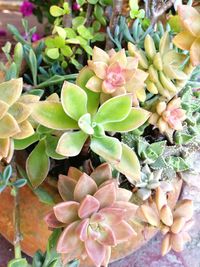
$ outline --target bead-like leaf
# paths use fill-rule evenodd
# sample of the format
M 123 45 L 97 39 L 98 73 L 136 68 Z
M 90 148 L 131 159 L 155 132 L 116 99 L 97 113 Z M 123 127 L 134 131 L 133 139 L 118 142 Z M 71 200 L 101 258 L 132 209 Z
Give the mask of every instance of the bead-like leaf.
M 28 176 L 29 179 L 31 183 L 34 188 L 38 187 L 44 180 L 47 176 L 49 169 L 50 161 L 49 163 L 49 158 L 46 153 L 46 145 L 44 140 L 41 140 L 31 153 L 28 158 L 26 164 L 26 169 Z
M 126 145 L 122 143 L 121 145 L 122 147 L 122 154 L 120 162 L 114 166 L 117 170 L 126 176 L 130 183 L 133 183 L 140 180 L 140 164 L 138 159 L 134 151 Z
M 106 131 L 123 132 L 131 131 L 138 128 L 139 127 L 145 123 L 148 118 L 149 118 L 150 114 L 149 112 L 143 109 L 137 108 L 132 108 L 132 109 L 127 117 L 123 120 L 119 122 L 109 123 L 104 124 L 104 128 Z
M 121 144 L 118 139 L 111 137 L 107 136 L 104 136 L 100 137 L 93 137 L 91 141 L 91 145 L 90 146 L 93 151 L 94 152 L 103 158 L 107 161 L 111 163 L 115 163 L 119 162 L 121 158 L 122 150 Z
M 74 84 L 67 82 L 65 82 L 62 88 L 61 95 L 61 100 L 63 108 L 68 115 L 69 116 L 75 120 L 77 121 L 80 117 L 87 113 L 87 94 L 78 86 Z
M 58 143 L 56 151 L 59 154 L 64 156 L 69 157 L 77 156 L 80 152 L 84 144 L 88 137 L 88 135 L 81 131 L 77 131 L 79 132 L 67 132 L 62 135 Z
M 45 102 L 41 102 L 32 104 L 33 109 L 32 116 L 35 120 L 46 127 L 58 130 L 77 129 L 78 129 L 77 123 L 69 117 L 67 115 L 64 111 L 62 107 L 61 103 L 55 102 L 51 102 L 43 101 Z
M 114 97 L 105 102 L 99 109 L 94 119 L 95 122 L 104 124 L 105 123 L 115 122 L 119 122 L 123 120 L 127 117 L 131 110 L 132 101 L 131 99 L 131 95 L 122 95 L 124 96 L 120 96 Z

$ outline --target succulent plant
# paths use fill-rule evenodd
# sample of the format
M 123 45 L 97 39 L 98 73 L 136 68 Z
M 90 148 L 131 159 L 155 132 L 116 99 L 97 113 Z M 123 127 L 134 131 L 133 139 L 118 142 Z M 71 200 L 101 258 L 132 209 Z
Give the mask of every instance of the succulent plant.
M 8 163 L 11 160 L 14 149 L 14 145 L 13 140 L 15 139 L 19 140 L 31 136 L 34 132 L 33 126 L 29 120 L 32 111 L 28 104 L 36 102 L 39 100 L 39 97 L 34 95 L 21 95 L 22 91 L 22 78 L 19 79 L 14 79 L 0 84 L 0 160 L 3 158 L 7 158 Z
M 137 195 L 140 199 L 145 200 L 147 200 L 151 195 L 153 189 L 155 189 L 160 186 L 160 182 L 162 171 L 162 169 L 160 170 L 151 171 L 151 170 L 148 165 L 145 165 L 141 170 L 141 181 L 137 183 L 136 184 L 135 186 L 140 189 L 137 190 Z
M 118 52 L 111 50 L 107 53 L 98 47 L 94 47 L 92 60 L 88 60 L 88 65 L 89 69 L 93 71 L 93 76 L 87 81 L 86 88 L 87 88 L 95 92 L 101 93 L 101 103 L 108 99 L 112 97 L 129 93 L 133 93 L 133 103 L 138 105 L 137 100 L 144 101 L 145 99 L 145 86 L 144 82 L 149 74 L 141 70 L 137 69 L 138 65 L 138 61 L 137 57 L 127 57 L 124 48 Z
M 150 35 L 146 35 L 144 42 L 144 50 L 137 48 L 137 46 L 129 42 L 128 47 L 129 55 L 138 57 L 139 61 L 139 68 L 148 72 L 149 76 L 145 82 L 148 91 L 153 94 L 159 94 L 169 99 L 170 99 L 175 95 L 181 90 L 189 78 L 193 68 L 190 68 L 187 64 L 181 71 L 180 67 L 185 64 L 184 63 L 186 59 L 186 55 L 178 53 L 171 46 L 169 33 L 166 31 L 160 40 L 158 52 L 156 46 L 154 40 Z
M 140 167 L 139 162 L 134 152 L 127 146 L 119 141 L 117 138 L 105 135 L 105 131 L 120 132 L 130 131 L 142 125 L 148 118 L 150 114 L 149 112 L 140 108 L 132 108 L 132 102 L 131 95 L 127 95 L 117 96 L 108 100 L 98 109 L 98 102 L 90 101 L 88 100 L 90 99 L 85 91 L 77 85 L 71 83 L 65 82 L 61 92 L 61 102 L 56 102 L 42 101 L 32 105 L 33 111 L 32 116 L 37 122 L 51 129 L 65 131 L 60 138 L 57 147 L 56 152 L 61 155 L 68 157 L 72 157 L 78 155 L 87 139 L 90 138 L 90 146 L 91 150 L 113 165 L 118 170 L 124 174 L 131 182 L 134 180 L 138 180 L 140 176 Z
M 58 189 L 64 201 L 54 206 L 53 211 L 46 216 L 46 221 L 50 228 L 65 227 L 57 243 L 57 251 L 62 254 L 64 263 L 68 262 L 76 258 L 82 260 L 88 258 L 94 266 L 107 266 L 109 262 L 112 247 L 125 241 L 137 234 L 129 223 L 130 218 L 134 217 L 137 207 L 136 205 L 129 202 L 131 195 L 130 191 L 118 187 L 117 180 L 113 179 L 111 169 L 109 165 L 105 163 L 96 168 L 89 177 L 86 173 L 80 172 L 77 168 L 70 167 L 68 175 L 60 175 L 58 183 Z
M 146 203 L 140 206 L 138 213 L 144 220 L 144 221 L 153 226 L 160 228 L 161 232 L 165 235 L 162 242 L 162 255 L 166 254 L 172 249 L 177 252 L 182 251 L 185 243 L 191 239 L 187 231 L 189 230 L 193 223 L 191 219 L 193 214 L 193 204 L 192 200 L 186 199 L 179 201 L 172 211 L 168 204 L 166 196 L 160 187 L 156 189 L 155 201 Z
M 193 66 L 196 66 L 200 64 L 200 56 L 199 52 L 200 46 L 200 13 L 193 7 L 191 7 L 187 5 L 179 5 L 178 8 L 178 15 L 181 22 L 182 30 L 181 32 L 177 34 L 173 40 L 173 42 L 175 45 L 183 50 L 187 50 L 190 51 L 190 60 Z
M 152 114 L 149 120 L 150 123 L 156 127 L 159 128 L 160 132 L 168 135 L 170 137 L 175 130 L 179 131 L 182 130 L 182 123 L 186 118 L 186 112 L 181 107 L 181 99 L 179 98 L 174 98 L 169 102 L 167 103 L 163 101 L 159 102 L 156 106 L 156 113 Z

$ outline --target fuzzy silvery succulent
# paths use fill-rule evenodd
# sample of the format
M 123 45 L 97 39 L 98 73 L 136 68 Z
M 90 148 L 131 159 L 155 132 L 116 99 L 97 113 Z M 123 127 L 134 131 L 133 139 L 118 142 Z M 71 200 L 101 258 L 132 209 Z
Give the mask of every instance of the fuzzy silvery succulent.
M 151 171 L 151 170 L 148 165 L 145 165 L 141 170 L 141 181 L 135 184 L 135 185 L 138 189 L 137 191 L 137 195 L 140 199 L 144 200 L 148 199 L 151 195 L 153 189 L 155 189 L 160 186 L 160 181 L 162 172 L 162 168 L 161 170 Z
M 134 44 L 130 43 L 128 45 L 128 51 L 131 56 L 137 56 L 139 60 L 139 68 L 148 72 L 149 75 L 145 82 L 148 91 L 154 95 L 159 94 L 163 96 L 168 99 L 170 99 L 180 91 L 184 86 L 189 79 L 193 68 L 190 68 L 189 64 L 184 67 L 181 71 L 180 66 L 183 65 L 186 59 L 186 55 L 178 53 L 175 49 L 172 48 L 170 40 L 170 36 L 168 32 L 165 32 L 160 41 L 159 46 L 159 50 L 157 51 L 154 40 L 150 35 L 146 35 L 144 42 L 144 50 L 137 48 Z
M 108 266 L 111 254 L 112 247 L 128 240 L 136 234 L 130 223 L 130 219 L 133 218 L 138 207 L 134 204 L 130 203 L 131 193 L 130 191 L 118 187 L 117 180 L 113 179 L 110 165 L 104 163 L 96 168 L 89 177 L 86 173 L 80 172 L 77 168 L 70 167 L 67 176 L 60 175 L 58 183 L 58 189 L 64 201 L 54 206 L 53 211 L 46 216 L 46 221 L 50 228 L 56 228 L 63 227 L 65 228 L 60 237 L 57 244 L 57 250 L 62 256 L 64 264 L 74 259 L 86 260 L 94 266 Z
M 51 129 L 64 131 L 59 140 L 56 151 L 59 154 L 68 157 L 78 156 L 86 140 L 90 139 L 90 146 L 91 150 L 113 165 L 117 170 L 121 172 L 132 182 L 140 179 L 140 165 L 136 155 L 129 147 L 119 141 L 117 138 L 106 135 L 106 131 L 119 132 L 126 132 L 135 129 L 144 123 L 150 115 L 150 113 L 144 109 L 132 107 L 132 97 L 130 94 L 117 96 L 105 101 L 98 109 L 99 103 L 92 100 L 85 90 L 79 86 L 65 81 L 61 93 L 61 102 L 57 102 L 41 101 L 32 105 L 33 110 L 32 117 L 39 123 Z

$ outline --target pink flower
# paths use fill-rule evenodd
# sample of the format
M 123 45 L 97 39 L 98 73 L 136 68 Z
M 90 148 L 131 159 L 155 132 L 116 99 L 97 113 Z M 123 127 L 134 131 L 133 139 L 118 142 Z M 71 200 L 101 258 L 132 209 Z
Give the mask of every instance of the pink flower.
M 61 195 L 65 202 L 62 202 L 53 207 L 53 211 L 46 216 L 46 221 L 50 228 L 66 227 L 62 233 L 58 241 L 57 248 L 58 253 L 62 254 L 64 263 L 74 259 L 87 260 L 91 261 L 93 266 L 107 266 L 109 262 L 111 254 L 111 248 L 130 239 L 136 233 L 129 223 L 129 221 L 135 214 L 137 206 L 129 202 L 131 196 L 131 192 L 125 189 L 119 188 L 116 180 L 112 179 L 112 173 L 109 165 L 105 163 L 96 168 L 89 176 L 74 168 L 69 168 L 68 176 L 60 175 L 58 184 L 58 188 Z
M 20 11 L 24 17 L 29 16 L 33 14 L 34 6 L 31 2 L 25 0 L 20 7 Z
M 35 42 L 41 39 L 42 38 L 40 34 L 36 33 L 35 32 L 32 36 L 32 41 Z
M 74 3 L 73 3 L 72 7 L 73 11 L 77 11 L 80 10 L 80 5 L 76 2 Z

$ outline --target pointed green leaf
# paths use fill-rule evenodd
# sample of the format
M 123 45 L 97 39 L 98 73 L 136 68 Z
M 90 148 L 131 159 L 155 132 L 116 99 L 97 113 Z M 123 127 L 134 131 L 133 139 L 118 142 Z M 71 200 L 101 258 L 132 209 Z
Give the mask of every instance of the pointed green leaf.
M 121 161 L 113 166 L 120 172 L 126 176 L 129 182 L 133 184 L 138 181 L 140 181 L 140 164 L 138 159 L 135 153 L 131 148 L 126 145 L 122 143 L 121 142 L 122 148 L 122 154 Z
M 124 95 L 120 96 L 114 97 L 105 102 L 100 107 L 97 113 L 94 118 L 94 121 L 98 123 L 102 123 L 103 124 L 113 122 L 119 122 L 125 119 L 128 115 L 130 113 L 132 104 L 131 95 Z
M 29 137 L 20 140 L 14 139 L 14 144 L 15 150 L 22 150 L 28 147 L 32 144 L 38 141 L 39 139 L 39 135 L 36 133 L 35 133 Z
M 27 174 L 31 184 L 35 188 L 37 187 L 44 181 L 48 174 L 50 163 L 49 158 L 46 153 L 46 147 L 45 140 L 41 140 L 30 154 L 26 162 L 26 168 Z
M 32 115 L 33 119 L 37 121 L 39 123 L 49 128 L 57 130 L 78 129 L 78 126 L 76 122 L 69 117 L 67 115 L 64 111 L 61 103 L 56 102 L 40 101 L 42 102 L 35 103 L 31 105 L 33 109 Z
M 104 124 L 104 130 L 108 131 L 121 132 L 126 132 L 131 131 L 136 129 L 142 125 L 146 122 L 150 115 L 151 114 L 147 111 L 143 109 L 137 108 L 132 108 L 132 109 L 127 117 L 123 120 L 119 122 L 109 123 Z
M 86 85 L 88 81 L 94 74 L 88 67 L 84 67 L 79 73 L 79 74 L 76 81 L 77 85 L 81 87 L 86 93 L 88 98 L 87 107 L 88 112 L 91 114 L 95 114 L 98 108 L 100 100 L 100 94 L 98 93 L 96 93 L 86 88 Z
M 58 143 L 56 151 L 59 154 L 64 156 L 69 157 L 77 156 L 80 152 L 84 144 L 88 137 L 88 135 L 81 131 L 76 131 L 78 132 L 67 132 L 62 135 Z
M 66 113 L 73 119 L 78 121 L 78 119 L 82 116 L 87 113 L 87 96 L 85 92 L 78 86 L 74 84 L 68 82 L 64 82 L 61 93 L 61 99 L 62 105 Z
M 94 152 L 100 156 L 107 161 L 111 163 L 116 163 L 120 161 L 122 152 L 122 149 L 120 141 L 117 139 L 112 137 L 106 136 L 96 137 L 96 136 L 91 139 L 91 144 L 90 146 L 93 152 Z
M 66 158 L 66 157 L 63 156 L 58 154 L 57 152 L 56 154 L 56 150 L 59 139 L 59 137 L 48 135 L 50 136 L 47 136 L 45 140 L 46 146 L 46 152 L 48 156 L 54 159 L 59 160 Z

